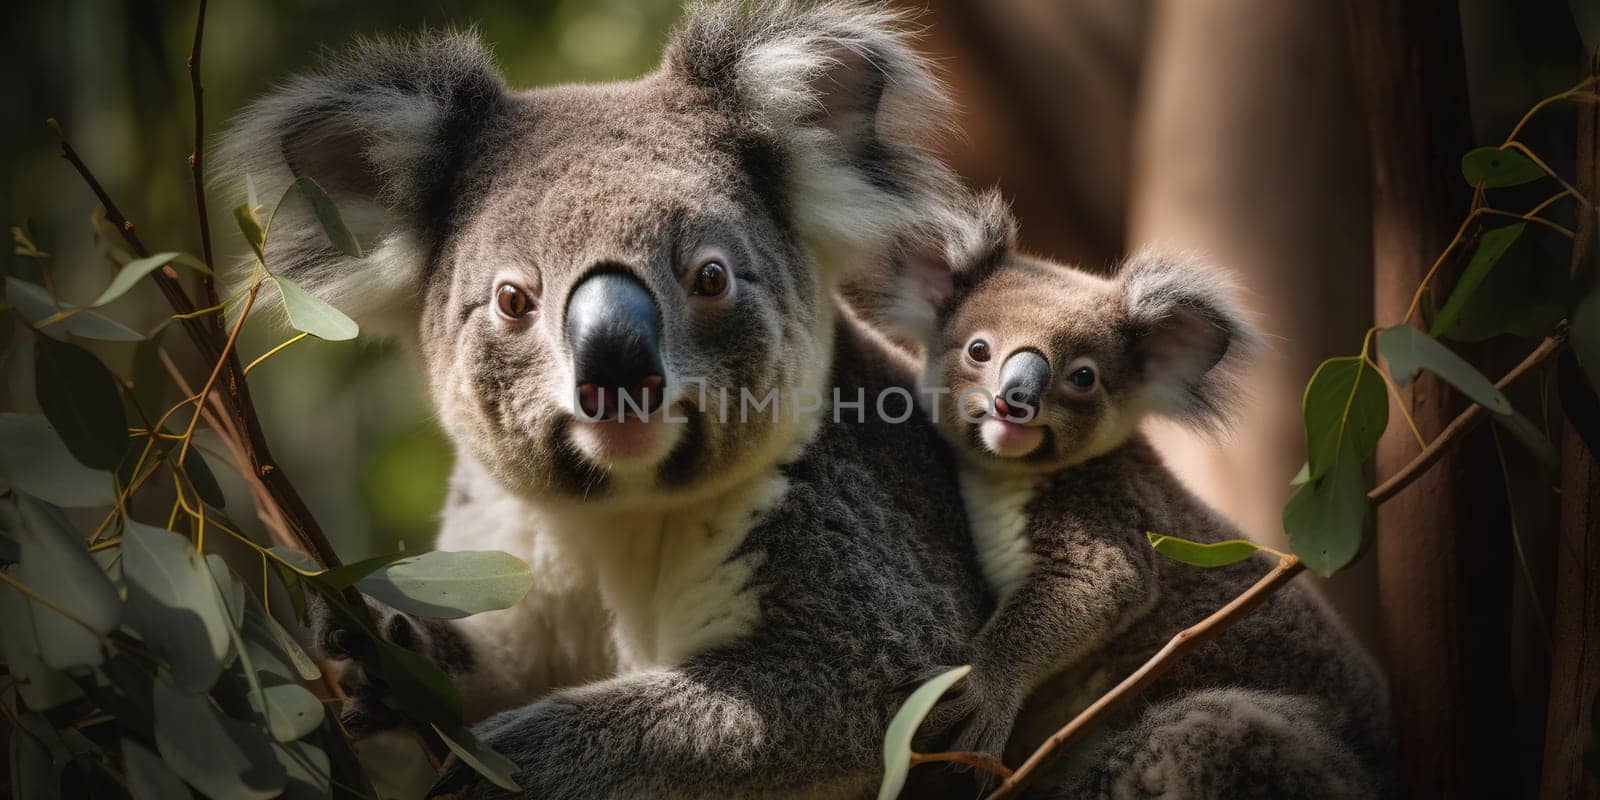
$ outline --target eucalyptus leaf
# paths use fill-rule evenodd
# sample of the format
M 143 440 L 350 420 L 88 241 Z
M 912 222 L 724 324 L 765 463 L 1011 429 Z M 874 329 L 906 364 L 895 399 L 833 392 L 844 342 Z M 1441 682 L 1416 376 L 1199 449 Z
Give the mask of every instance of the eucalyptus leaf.
M 264 249 L 265 241 L 261 224 L 254 210 L 251 205 L 247 204 L 235 208 L 233 214 L 240 230 L 246 241 L 259 261 L 265 263 Z
M 272 634 L 261 626 L 259 614 L 249 613 L 239 639 L 248 667 L 254 671 L 257 679 L 251 686 L 258 696 L 256 703 L 264 714 L 269 732 L 277 742 L 295 741 L 309 734 L 320 726 L 324 713 L 322 702 L 299 683 L 299 671 L 280 649 Z
M 502 551 L 435 551 L 405 558 L 377 569 L 355 584 L 360 590 L 400 611 L 424 617 L 454 619 L 485 611 L 507 608 L 519 602 L 532 585 L 532 574 L 526 562 Z
M 238 721 L 220 712 L 206 695 L 192 694 L 158 680 L 154 685 L 155 704 L 155 738 L 160 754 L 169 768 L 201 792 L 213 798 L 257 798 L 264 800 L 277 796 L 287 785 L 287 772 L 275 757 L 272 740 L 259 728 Z
M 191 445 L 184 457 L 183 470 L 201 501 L 214 508 L 224 509 L 226 498 L 212 470 L 201 454 L 199 448 Z
M 1301 487 L 1289 501 L 1283 512 L 1283 524 L 1291 550 L 1315 573 L 1328 577 L 1353 561 L 1372 534 L 1375 508 L 1366 493 L 1362 471 L 1362 461 L 1353 450 L 1355 443 L 1346 439 L 1340 448 L 1345 452 L 1336 461 L 1333 471 Z
M 1407 325 L 1400 325 L 1383 330 L 1377 337 L 1378 349 L 1388 361 L 1391 375 L 1398 386 L 1404 387 L 1410 384 L 1421 369 L 1427 369 L 1446 381 L 1470 399 L 1496 414 L 1509 414 L 1514 410 L 1510 402 L 1482 373 L 1444 345 L 1418 329 Z
M 127 449 L 129 438 L 127 423 L 117 380 L 95 356 L 77 345 L 44 337 L 35 337 L 35 378 L 39 404 L 47 418 L 72 454 L 84 465 L 93 469 L 109 470 L 115 468 Z
M 1182 563 L 1202 567 L 1218 567 L 1231 565 L 1248 559 L 1260 550 L 1260 546 L 1250 541 L 1238 539 L 1212 543 L 1202 543 L 1147 531 L 1147 538 L 1154 549 L 1166 556 Z
M 231 619 L 213 579 L 210 566 L 185 537 L 173 532 L 129 520 L 123 535 L 123 570 L 128 596 L 128 623 L 170 667 L 172 684 L 186 692 L 197 693 L 208 691 L 219 678 L 229 652 Z
M 403 550 L 377 556 L 326 570 L 313 578 L 316 582 L 330 589 L 339 590 L 354 585 L 374 571 L 402 558 L 407 558 L 409 554 Z
M 58 322 L 40 330 L 58 340 L 64 332 L 83 338 L 107 341 L 142 341 L 143 335 L 97 312 L 81 310 Z M 60 312 L 78 308 L 70 303 L 61 303 L 58 307 L 44 287 L 11 277 L 6 277 L 6 297 L 30 324 L 36 325 Z
M 909 695 L 890 722 L 885 734 L 883 748 L 885 773 L 879 789 L 878 800 L 895 800 L 903 789 L 911 766 L 912 746 L 915 734 L 928 714 L 947 690 L 971 671 L 971 665 L 963 665 L 947 671 L 926 681 Z
M 17 500 L 23 526 L 19 534 L 21 560 L 12 573 L 35 593 L 54 604 L 54 609 L 36 601 L 30 602 L 31 614 L 38 638 L 40 656 L 45 663 L 60 670 L 97 666 L 105 660 L 100 638 L 116 629 L 123 616 L 123 605 L 115 587 L 88 553 L 81 538 L 59 509 L 22 494 Z M 71 614 L 70 619 L 55 608 Z
M 323 749 L 307 741 L 275 742 L 273 746 L 275 756 L 286 772 L 288 781 L 282 800 L 320 800 L 331 796 L 332 787 L 331 768 L 329 756 Z
M 309 204 L 314 215 L 329 241 L 335 248 L 346 255 L 359 258 L 362 254 L 360 246 L 353 234 L 348 229 L 335 203 L 316 181 L 308 176 L 301 176 L 294 181 L 293 186 Z
M 1494 421 L 1519 441 L 1539 462 L 1551 475 L 1559 469 L 1559 457 L 1554 446 L 1549 439 L 1532 421 L 1520 413 L 1514 412 L 1510 414 L 1495 414 L 1490 416 Z
M 111 473 L 86 467 L 73 457 L 47 420 L 39 416 L 0 412 L 0 468 L 15 489 L 58 506 L 70 508 L 110 506 L 116 500 L 115 487 Z
M 287 665 L 285 674 L 296 675 L 303 681 L 313 681 L 321 678 L 321 672 L 314 661 L 293 636 L 257 604 L 249 604 L 242 633 L 247 642 L 252 643 L 257 649 L 274 654 L 274 660 Z
M 1332 471 L 1343 457 L 1350 456 L 1362 462 L 1374 452 L 1377 442 L 1388 423 L 1388 399 L 1381 375 L 1360 356 L 1333 358 L 1323 362 L 1309 381 L 1302 400 L 1302 407 L 1307 439 L 1308 478 L 1316 480 Z
M 181 779 L 155 754 L 133 740 L 124 738 L 121 743 L 123 759 L 130 789 L 135 800 L 170 800 L 189 797 L 189 791 Z
M 454 754 L 475 771 L 495 785 L 508 791 L 520 792 L 521 788 L 513 778 L 517 768 L 516 764 L 493 750 L 481 742 L 464 727 L 456 726 L 447 730 L 434 723 L 432 728 Z
M 1505 334 L 1529 337 L 1544 337 L 1566 318 L 1572 303 L 1572 283 L 1567 264 L 1570 245 L 1564 240 L 1555 243 L 1546 231 L 1535 231 L 1536 235 L 1521 235 L 1523 223 L 1486 231 L 1443 307 L 1426 328 L 1432 336 L 1459 341 L 1480 341 Z
M 61 799 L 61 773 L 65 762 L 57 757 L 55 744 L 57 737 L 48 722 L 41 715 L 24 712 L 19 715 L 20 726 L 12 732 L 12 774 L 10 778 L 11 796 L 24 800 L 57 800 Z
M 1475 186 L 1480 184 L 1487 188 L 1502 188 L 1527 184 L 1545 176 L 1545 172 L 1536 164 L 1520 152 L 1511 148 L 1481 147 L 1470 151 L 1461 158 L 1461 168 L 1463 176 L 1467 183 Z
M 339 341 L 353 339 L 359 334 L 359 328 L 355 322 L 332 306 L 306 291 L 292 281 L 279 276 L 272 276 L 278 286 L 290 323 L 295 329 L 329 341 Z
M 143 278 L 152 272 L 169 264 L 177 263 L 207 274 L 211 272 L 203 262 L 191 256 L 175 252 L 166 252 L 130 261 L 122 267 L 104 291 L 89 305 L 93 307 L 103 306 L 121 297 Z
M 316 575 L 325 572 L 309 554 L 281 545 L 276 545 L 268 549 L 280 559 L 293 565 L 295 569 L 304 574 Z
M 244 623 L 247 604 L 246 590 L 241 582 L 237 579 L 224 559 L 216 553 L 207 553 L 204 558 L 214 585 L 220 593 L 232 627 L 238 630 Z
M 22 699 L 29 708 L 40 711 L 49 710 L 80 697 L 82 693 L 74 682 L 65 674 L 45 664 L 41 657 L 36 630 L 33 621 L 29 600 L 19 591 L 8 583 L 0 582 L 0 619 L 5 622 L 0 627 L 0 655 Z

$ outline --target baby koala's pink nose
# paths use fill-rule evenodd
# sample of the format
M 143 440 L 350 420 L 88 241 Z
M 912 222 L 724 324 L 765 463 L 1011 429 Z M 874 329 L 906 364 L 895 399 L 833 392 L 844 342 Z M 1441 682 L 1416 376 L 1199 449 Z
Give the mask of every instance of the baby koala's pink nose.
M 994 399 L 994 405 L 995 415 L 1002 419 L 1008 419 L 1011 415 L 1010 409 L 1003 397 L 996 396 Z

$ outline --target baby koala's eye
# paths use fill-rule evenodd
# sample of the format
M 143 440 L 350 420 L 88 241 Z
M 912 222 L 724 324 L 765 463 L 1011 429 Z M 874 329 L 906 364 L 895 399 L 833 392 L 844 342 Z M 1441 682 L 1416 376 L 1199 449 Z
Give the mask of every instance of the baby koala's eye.
M 495 302 L 496 308 L 500 315 L 509 320 L 517 320 L 531 313 L 534 309 L 534 302 L 531 296 L 523 289 L 511 283 L 507 282 L 498 285 L 495 291 Z
M 967 355 L 974 361 L 980 363 L 988 362 L 991 357 L 991 352 L 988 343 L 982 339 L 974 339 L 967 347 Z
M 1097 373 L 1093 364 L 1086 359 L 1082 359 L 1068 367 L 1066 382 L 1070 388 L 1078 392 L 1086 393 L 1095 389 L 1097 385 Z
M 728 269 L 719 261 L 712 260 L 706 262 L 699 267 L 693 283 L 693 295 L 711 298 L 720 296 L 727 291 L 730 281 Z

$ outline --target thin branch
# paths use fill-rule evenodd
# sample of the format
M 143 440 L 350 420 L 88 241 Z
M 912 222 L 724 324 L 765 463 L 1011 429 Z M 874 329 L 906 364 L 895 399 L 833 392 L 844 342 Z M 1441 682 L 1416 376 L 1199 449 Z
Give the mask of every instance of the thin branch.
M 1244 592 L 1200 622 L 1181 631 L 1150 659 L 1110 691 L 1103 695 L 1066 725 L 1053 734 L 1008 778 L 987 799 L 1000 800 L 1014 797 L 1038 776 L 1043 767 L 1054 761 L 1065 746 L 1103 718 L 1124 705 L 1165 674 L 1184 656 L 1215 638 L 1233 622 L 1251 612 L 1279 588 L 1303 571 L 1303 564 L 1294 555 L 1284 554 L 1275 567 Z
M 925 763 L 951 762 L 964 764 L 996 775 L 1003 779 L 1010 777 L 1014 773 L 995 757 L 986 753 L 954 751 L 927 754 L 914 752 L 910 753 L 910 762 L 912 766 Z
M 1237 620 L 1244 617 L 1305 569 L 1302 563 L 1292 554 L 1278 553 L 1279 560 L 1276 566 L 1240 595 L 1198 623 L 1179 632 L 1169 642 L 1138 669 L 1045 740 L 1025 762 L 990 795 L 987 800 L 1002 800 L 1016 796 L 1069 744 L 1126 703 L 1171 669 L 1180 658 L 1219 635 Z M 1374 504 L 1382 504 L 1406 488 L 1490 413 L 1476 402 L 1450 422 L 1417 456 L 1382 484 L 1367 493 Z M 1565 329 L 1545 339 L 1532 353 L 1494 384 L 1501 390 L 1553 355 L 1566 341 Z
M 203 36 L 208 0 L 200 0 L 192 47 L 187 66 L 192 88 L 194 119 L 194 147 L 189 159 L 192 177 L 203 260 L 214 274 L 216 265 L 214 257 L 204 184 L 204 113 L 201 68 Z M 200 280 L 206 307 L 214 307 L 220 304 L 212 274 L 201 274 Z M 213 324 L 216 334 L 222 331 L 221 319 L 216 319 Z

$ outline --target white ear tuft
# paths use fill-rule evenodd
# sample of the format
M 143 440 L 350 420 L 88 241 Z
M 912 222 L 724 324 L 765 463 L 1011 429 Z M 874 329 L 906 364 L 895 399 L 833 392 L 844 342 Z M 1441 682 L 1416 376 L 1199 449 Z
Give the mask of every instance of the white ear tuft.
M 220 142 L 214 176 L 233 206 L 245 202 L 247 181 L 266 215 L 295 178 L 308 175 L 329 193 L 366 254 L 361 259 L 343 255 L 329 244 L 307 203 L 295 193 L 288 194 L 269 231 L 266 253 L 268 267 L 332 303 L 364 325 L 397 332 L 415 329 L 418 297 L 439 218 L 438 205 L 447 196 L 477 133 L 499 109 L 505 87 L 474 34 L 427 34 L 406 40 L 367 40 L 325 63 L 321 70 L 300 76 L 255 101 L 234 120 Z
M 884 321 L 898 333 L 914 341 L 927 342 L 934 335 L 941 318 L 950 311 L 961 296 L 993 272 L 1015 248 L 1017 225 L 1008 205 L 996 189 L 965 200 L 959 207 L 945 206 L 944 213 L 918 227 L 902 242 L 896 259 L 895 286 Z
M 1240 374 L 1260 342 L 1249 313 L 1235 300 L 1239 290 L 1229 275 L 1195 255 L 1163 252 L 1147 248 L 1130 257 L 1119 275 L 1136 358 L 1145 378 L 1144 400 L 1153 412 L 1164 414 L 1203 430 L 1214 430 L 1226 426 L 1241 400 Z
M 882 5 L 839 2 L 807 4 L 778 0 L 759 3 L 725 2 L 692 6 L 673 38 L 665 67 L 715 94 L 753 129 L 770 138 L 783 158 L 786 200 L 795 224 L 825 269 L 837 277 L 882 253 L 912 226 L 942 215 L 941 205 L 960 190 L 951 172 L 930 150 L 933 140 L 947 132 L 951 102 L 926 59 L 913 49 L 907 16 Z

